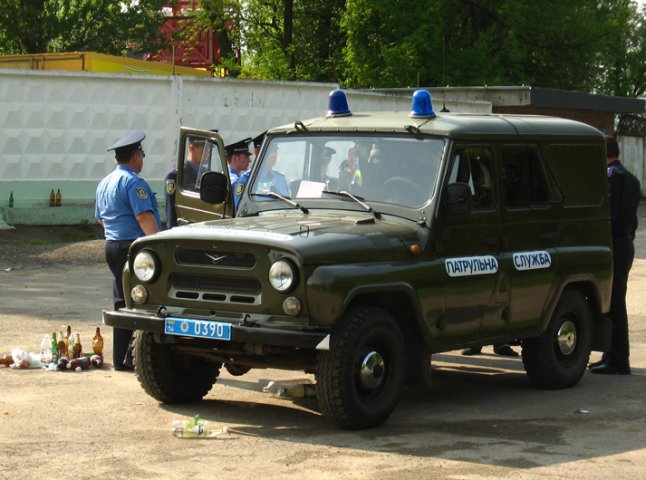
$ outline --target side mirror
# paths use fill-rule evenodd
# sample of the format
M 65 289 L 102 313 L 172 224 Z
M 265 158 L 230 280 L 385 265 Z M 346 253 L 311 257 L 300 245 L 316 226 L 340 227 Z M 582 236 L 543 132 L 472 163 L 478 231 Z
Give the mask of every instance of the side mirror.
M 452 183 L 447 186 L 445 193 L 445 203 L 448 213 L 454 215 L 463 215 L 469 213 L 471 210 L 471 192 L 468 184 L 464 183 Z
M 225 202 L 228 196 L 229 182 L 228 178 L 222 172 L 205 172 L 202 176 L 200 182 L 200 199 L 205 202 L 213 204 L 219 204 Z

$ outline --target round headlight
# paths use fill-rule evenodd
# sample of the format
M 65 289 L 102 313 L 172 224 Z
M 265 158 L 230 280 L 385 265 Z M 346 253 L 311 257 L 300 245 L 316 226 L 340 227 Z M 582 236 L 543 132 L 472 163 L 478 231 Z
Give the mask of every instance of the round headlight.
M 295 297 L 290 296 L 284 300 L 283 305 L 283 311 L 288 315 L 294 316 L 298 315 L 301 311 L 301 303 L 299 299 Z
M 157 272 L 157 267 L 155 259 L 151 253 L 144 250 L 137 254 L 133 262 L 133 270 L 136 277 L 143 282 L 149 282 L 154 278 Z
M 143 285 L 137 285 L 131 289 L 131 298 L 134 303 L 141 304 L 147 300 L 148 296 L 146 289 Z
M 285 260 L 278 260 L 272 264 L 269 270 L 269 279 L 271 286 L 280 292 L 286 292 L 294 285 L 295 277 L 294 271 L 290 263 Z

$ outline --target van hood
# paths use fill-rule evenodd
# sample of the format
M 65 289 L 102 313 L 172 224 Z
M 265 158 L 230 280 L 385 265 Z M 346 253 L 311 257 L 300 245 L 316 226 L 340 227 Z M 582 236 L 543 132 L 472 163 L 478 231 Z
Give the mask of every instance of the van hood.
M 339 263 L 340 257 L 351 258 L 353 262 L 379 261 L 381 257 L 395 262 L 409 257 L 408 248 L 411 243 L 421 243 L 423 232 L 428 232 L 427 228 L 408 220 L 397 217 L 377 218 L 368 212 L 321 212 L 306 214 L 299 212 L 274 212 L 261 215 L 205 222 L 178 227 L 157 234 L 149 239 L 182 241 L 193 242 L 197 241 L 245 243 L 290 251 L 305 263 Z M 387 256 L 382 257 L 379 252 L 388 252 Z

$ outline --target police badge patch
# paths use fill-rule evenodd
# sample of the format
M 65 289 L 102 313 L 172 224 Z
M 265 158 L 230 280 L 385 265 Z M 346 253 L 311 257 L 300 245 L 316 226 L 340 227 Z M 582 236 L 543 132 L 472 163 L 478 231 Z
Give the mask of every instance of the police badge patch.
M 236 187 L 235 194 L 238 196 L 242 195 L 243 191 L 244 191 L 245 185 L 244 183 L 238 183 Z
M 167 179 L 166 182 L 166 192 L 168 195 L 172 195 L 175 193 L 176 189 L 176 181 L 173 179 Z
M 143 187 L 137 187 L 136 192 L 138 198 L 142 200 L 146 200 L 148 197 L 148 195 L 146 189 Z

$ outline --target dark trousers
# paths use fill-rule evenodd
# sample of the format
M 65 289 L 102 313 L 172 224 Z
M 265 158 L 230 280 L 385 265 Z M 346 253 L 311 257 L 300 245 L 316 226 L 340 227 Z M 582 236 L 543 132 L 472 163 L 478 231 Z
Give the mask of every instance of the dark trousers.
M 612 335 L 611 350 L 604 356 L 609 363 L 620 368 L 629 367 L 629 344 L 628 321 L 626 303 L 627 284 L 629 272 L 632 266 L 634 255 L 634 248 L 632 240 L 628 239 L 613 239 L 613 280 L 610 311 L 608 316 L 611 320 L 613 326 Z
M 128 256 L 128 250 L 132 241 L 118 241 L 106 240 L 105 245 L 105 255 L 106 261 L 113 276 L 113 302 L 115 310 L 125 307 L 124 295 L 121 278 L 123 269 L 126 264 Z M 113 365 L 116 370 L 124 370 L 124 361 L 128 367 L 132 364 L 131 344 L 132 330 L 113 327 Z

